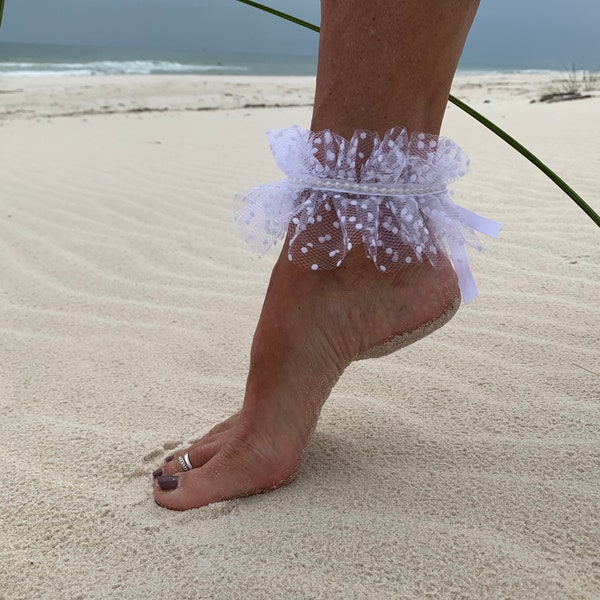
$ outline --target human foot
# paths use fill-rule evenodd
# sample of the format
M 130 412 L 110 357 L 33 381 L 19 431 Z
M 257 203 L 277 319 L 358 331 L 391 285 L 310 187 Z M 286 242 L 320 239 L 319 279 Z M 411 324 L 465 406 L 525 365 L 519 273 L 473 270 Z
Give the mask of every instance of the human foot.
M 204 437 L 187 449 L 193 469 L 184 473 L 177 459 L 166 461 L 155 473 L 154 495 L 157 504 L 171 509 L 184 510 L 224 500 L 270 490 L 290 482 L 295 476 L 310 435 L 316 424 L 322 405 L 345 367 L 354 360 L 383 355 L 416 341 L 444 324 L 456 311 L 461 300 L 455 272 L 449 262 L 435 270 L 426 260 L 393 273 L 379 273 L 358 247 L 348 254 L 340 268 L 330 271 L 312 271 L 300 268 L 288 261 L 287 250 L 283 252 L 274 268 L 252 346 L 250 368 L 242 410 L 214 428 Z

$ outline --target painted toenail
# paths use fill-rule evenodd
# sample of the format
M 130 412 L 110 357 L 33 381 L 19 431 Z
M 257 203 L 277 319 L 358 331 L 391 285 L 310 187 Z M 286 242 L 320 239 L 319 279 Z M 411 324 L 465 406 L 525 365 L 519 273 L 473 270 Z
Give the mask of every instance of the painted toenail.
M 155 479 L 163 474 L 163 472 L 162 468 L 157 468 L 152 474 Z
M 164 462 L 169 462 L 173 460 L 174 459 L 174 455 L 170 455 L 166 457 L 165 456 Z
M 175 489 L 178 487 L 179 477 L 175 476 L 159 476 L 155 479 L 162 491 L 170 491 Z

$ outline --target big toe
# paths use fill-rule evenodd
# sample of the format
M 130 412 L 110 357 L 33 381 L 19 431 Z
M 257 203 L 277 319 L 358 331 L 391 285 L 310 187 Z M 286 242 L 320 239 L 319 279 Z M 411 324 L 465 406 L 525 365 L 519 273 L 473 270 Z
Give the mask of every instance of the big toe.
M 219 464 L 170 475 L 162 475 L 155 478 L 154 495 L 156 503 L 163 507 L 175 510 L 184 510 L 201 507 L 213 503 L 260 492 L 270 486 L 262 485 L 252 478 L 245 475 L 234 468 Z
M 173 475 L 162 475 L 155 478 L 154 495 L 156 503 L 163 507 L 180 511 L 207 505 L 211 503 L 227 499 L 229 497 L 224 489 L 219 489 L 216 483 L 198 470 L 187 471 Z

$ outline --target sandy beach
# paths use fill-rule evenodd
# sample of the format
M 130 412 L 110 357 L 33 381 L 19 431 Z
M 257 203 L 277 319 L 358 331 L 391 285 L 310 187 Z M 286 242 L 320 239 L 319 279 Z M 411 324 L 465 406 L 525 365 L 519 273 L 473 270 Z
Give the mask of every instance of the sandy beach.
M 455 202 L 504 224 L 499 241 L 484 239 L 485 252 L 470 254 L 481 296 L 432 336 L 391 356 L 350 365 L 326 404 L 296 481 L 271 493 L 176 513 L 159 508 L 152 499 L 151 473 L 169 452 L 185 445 L 239 408 L 244 388 L 250 342 L 276 252 L 258 261 L 236 236 L 231 220 L 234 193 L 282 176 L 271 158 L 263 131 L 292 124 L 309 125 L 314 84 L 313 78 L 124 77 L 4 78 L 0 84 L 0 447 L 7 462 L 0 477 L 0 597 L 7 599 L 169 598 L 186 599 L 489 599 L 598 600 L 600 588 L 600 231 L 559 189 L 500 140 L 454 106 L 448 108 L 443 133 L 460 143 L 472 158 L 471 174 L 455 184 Z M 507 130 L 546 161 L 599 211 L 600 98 L 545 104 L 534 102 L 548 85 L 548 75 L 458 76 L 453 91 Z

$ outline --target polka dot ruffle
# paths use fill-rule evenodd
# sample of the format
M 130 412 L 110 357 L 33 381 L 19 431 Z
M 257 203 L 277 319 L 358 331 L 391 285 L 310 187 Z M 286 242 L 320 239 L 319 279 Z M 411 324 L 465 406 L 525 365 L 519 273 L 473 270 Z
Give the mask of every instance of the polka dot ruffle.
M 358 131 L 348 140 L 330 131 L 312 132 L 292 127 L 268 133 L 271 149 L 279 166 L 288 179 L 259 186 L 237 196 L 238 209 L 235 219 L 243 238 L 258 255 L 262 255 L 284 235 L 289 234 L 288 258 L 298 265 L 315 270 L 336 268 L 354 246 L 361 245 L 380 272 L 394 271 L 426 259 L 438 267 L 448 256 L 459 272 L 457 261 L 466 261 L 465 244 L 480 248 L 474 230 L 497 236 L 499 226 L 453 204 L 447 185 L 466 173 L 469 161 L 462 149 L 449 139 L 421 133 L 408 135 L 405 129 L 391 129 L 382 139 L 373 131 Z M 472 279 L 469 269 L 462 279 Z

